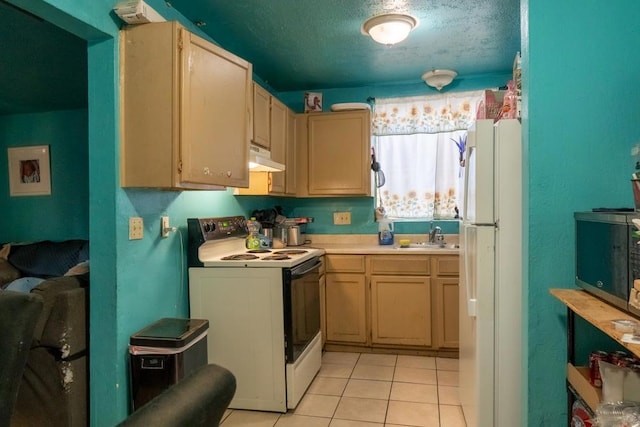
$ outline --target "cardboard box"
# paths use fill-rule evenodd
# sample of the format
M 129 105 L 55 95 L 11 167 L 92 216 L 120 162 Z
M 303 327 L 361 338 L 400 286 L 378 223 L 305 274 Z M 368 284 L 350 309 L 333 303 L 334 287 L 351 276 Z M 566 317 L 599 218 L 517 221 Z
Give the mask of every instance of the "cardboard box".
M 589 367 L 575 366 L 568 362 L 567 367 L 567 380 L 586 403 L 592 411 L 596 410 L 598 405 L 602 399 L 602 390 L 591 385 L 589 381 Z

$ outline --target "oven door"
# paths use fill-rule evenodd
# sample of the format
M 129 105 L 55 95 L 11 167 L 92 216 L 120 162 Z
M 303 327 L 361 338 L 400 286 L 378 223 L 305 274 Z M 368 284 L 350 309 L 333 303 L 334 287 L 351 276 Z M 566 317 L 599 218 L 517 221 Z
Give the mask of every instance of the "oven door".
M 285 336 L 285 347 L 286 363 L 293 364 L 320 331 L 320 311 L 319 270 L 322 261 L 315 257 L 290 269 L 283 269 L 284 320 Z

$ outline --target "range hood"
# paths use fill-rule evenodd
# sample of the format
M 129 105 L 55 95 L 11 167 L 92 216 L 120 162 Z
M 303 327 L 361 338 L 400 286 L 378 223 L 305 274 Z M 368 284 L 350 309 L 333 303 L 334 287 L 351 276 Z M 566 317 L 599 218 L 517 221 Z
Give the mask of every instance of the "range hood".
M 270 151 L 256 145 L 251 144 L 249 150 L 249 168 L 251 172 L 281 172 L 285 170 L 285 165 L 271 160 L 271 155 Z

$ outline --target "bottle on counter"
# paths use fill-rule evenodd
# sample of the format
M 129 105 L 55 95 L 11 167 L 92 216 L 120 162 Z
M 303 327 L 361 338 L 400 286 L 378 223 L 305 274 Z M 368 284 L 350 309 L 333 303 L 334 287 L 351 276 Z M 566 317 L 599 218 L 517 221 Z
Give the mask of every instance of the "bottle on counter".
M 252 250 L 256 249 L 260 249 L 261 245 L 259 235 L 258 235 L 261 228 L 261 224 L 257 221 L 255 217 L 251 217 L 246 223 L 248 234 L 245 241 L 245 245 L 247 249 Z
M 378 241 L 379 245 L 392 245 L 394 242 L 394 225 L 392 221 L 388 219 L 384 218 L 379 220 L 378 229 Z

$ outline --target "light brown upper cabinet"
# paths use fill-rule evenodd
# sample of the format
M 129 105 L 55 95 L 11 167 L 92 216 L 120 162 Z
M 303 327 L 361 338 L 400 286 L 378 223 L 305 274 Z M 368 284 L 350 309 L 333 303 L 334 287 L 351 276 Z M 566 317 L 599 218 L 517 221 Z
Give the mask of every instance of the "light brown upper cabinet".
M 126 187 L 150 187 L 172 189 L 213 189 L 221 186 L 248 187 L 248 154 L 250 135 L 252 64 L 193 34 L 176 22 L 165 22 L 126 27 L 121 33 L 122 133 L 122 149 L 121 186 Z
M 307 123 L 298 125 L 298 147 L 300 151 L 298 158 L 305 157 L 297 163 L 301 169 L 298 173 L 298 196 L 308 197 L 319 196 L 371 196 L 370 145 L 370 112 L 366 110 L 359 111 L 315 113 L 296 116 L 298 120 L 303 120 Z
M 253 133 L 252 142 L 257 145 L 269 150 L 271 146 L 270 131 L 270 118 L 271 96 L 269 92 L 254 82 L 253 85 Z
M 254 134 L 253 143 L 257 144 L 256 134 L 267 134 L 270 147 L 271 159 L 276 162 L 285 164 L 286 172 L 250 172 L 249 188 L 238 188 L 234 190 L 234 195 L 285 195 L 286 189 L 286 175 L 291 167 L 292 174 L 295 178 L 295 154 L 292 161 L 288 146 L 295 144 L 291 137 L 294 132 L 288 129 L 296 124 L 288 118 L 292 114 L 289 108 L 262 88 L 254 83 Z M 257 123 L 264 120 L 264 111 L 263 93 L 266 94 L 267 117 L 266 130 L 263 125 L 258 126 Z M 295 145 L 291 149 L 295 153 Z M 261 100 L 256 103 L 256 99 Z M 261 136 L 261 140 L 266 139 Z M 264 143 L 263 148 L 267 148 Z
M 288 167 L 286 163 L 286 150 L 287 122 L 288 108 L 281 102 L 272 96 L 270 99 L 270 123 L 271 159 Z M 275 172 L 271 174 L 272 186 L 271 192 L 281 194 L 285 193 L 285 172 Z
M 289 196 L 295 196 L 297 193 L 297 172 L 298 168 L 297 159 L 296 123 L 296 114 L 288 108 L 287 114 L 286 145 L 285 161 L 286 169 L 284 173 L 285 179 L 285 194 Z

